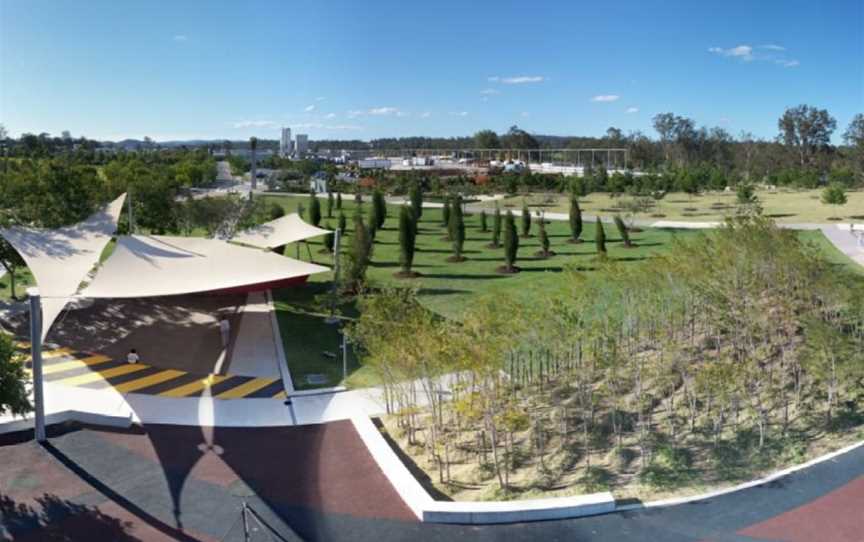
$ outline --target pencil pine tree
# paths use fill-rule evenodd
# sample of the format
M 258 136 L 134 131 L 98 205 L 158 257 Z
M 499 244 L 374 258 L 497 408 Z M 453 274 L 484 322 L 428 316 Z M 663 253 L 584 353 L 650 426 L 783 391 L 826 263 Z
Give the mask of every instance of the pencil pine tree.
M 606 246 L 605 233 L 603 225 L 599 217 L 596 217 L 596 223 L 595 242 L 598 255 L 603 256 L 607 254 Z
M 373 211 L 376 218 L 376 230 L 383 228 L 387 217 L 387 213 L 386 204 L 383 193 L 378 189 L 376 189 L 373 194 Z
M 321 214 L 321 210 L 320 201 L 314 193 L 310 193 L 309 212 L 308 218 L 310 223 L 315 226 L 319 226 L 322 218 Z
M 516 272 L 515 262 L 517 261 L 517 256 L 519 245 L 519 240 L 515 223 L 515 219 L 512 212 L 508 210 L 504 222 L 504 229 L 505 271 L 509 273 Z
M 404 276 L 411 276 L 414 256 L 416 245 L 416 215 L 413 207 L 403 206 L 400 212 L 399 225 L 400 258 L 401 274 Z
M 465 228 L 460 197 L 457 196 L 454 200 L 452 207 L 448 229 L 449 236 L 453 245 L 453 255 L 448 261 L 463 261 L 464 258 L 462 254 L 465 240 Z
M 581 209 L 579 205 L 578 198 L 576 195 L 571 195 L 569 215 L 569 222 L 571 233 L 571 239 L 568 241 L 572 243 L 577 243 L 582 242 L 580 238 L 583 230 L 583 222 Z
M 423 202 L 422 193 L 419 183 L 414 183 L 411 188 L 410 193 L 410 198 L 411 208 L 414 215 L 415 221 L 419 221 L 422 216 L 422 206 Z
M 496 206 L 494 211 L 493 218 L 492 241 L 489 248 L 494 248 L 496 249 L 500 247 L 502 224 L 502 218 L 500 208 L 496 201 Z

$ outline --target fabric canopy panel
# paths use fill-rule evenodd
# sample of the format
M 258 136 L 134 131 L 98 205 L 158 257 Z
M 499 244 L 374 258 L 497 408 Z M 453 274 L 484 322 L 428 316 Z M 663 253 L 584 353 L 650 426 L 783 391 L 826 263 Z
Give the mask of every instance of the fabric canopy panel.
M 329 230 L 316 227 L 303 221 L 298 213 L 293 213 L 236 234 L 231 240 L 237 242 L 253 246 L 272 249 L 295 242 L 331 233 Z
M 125 193 L 80 224 L 51 230 L 23 227 L 0 228 L 0 233 L 14 248 L 21 255 L 35 279 L 42 297 L 43 341 L 55 320 L 87 275 L 98 262 L 102 252 L 116 230 L 118 218 L 126 195 Z
M 114 252 L 101 267 L 95 278 L 81 295 L 88 298 L 123 298 L 165 296 L 236 289 L 248 286 L 268 284 L 330 271 L 327 267 L 292 259 L 258 249 L 238 246 L 224 241 L 211 239 L 163 236 L 125 236 L 119 238 Z

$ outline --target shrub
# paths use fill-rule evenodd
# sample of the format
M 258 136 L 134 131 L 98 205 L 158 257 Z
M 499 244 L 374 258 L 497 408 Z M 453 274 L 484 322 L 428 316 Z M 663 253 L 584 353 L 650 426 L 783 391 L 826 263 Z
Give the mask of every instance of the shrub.
M 522 233 L 522 237 L 530 237 L 531 217 L 530 212 L 527 205 L 523 205 L 521 219 Z
M 327 218 L 333 218 L 334 202 L 334 197 L 332 192 L 328 190 L 327 197 L 327 203 L 326 208 Z
M 336 196 L 336 209 L 338 210 L 342 210 L 342 199 L 341 192 L 338 192 Z
M 338 218 L 338 228 L 340 232 L 340 235 L 344 236 L 347 230 L 347 221 L 344 213 L 340 211 Z
M 488 232 L 487 216 L 485 210 L 481 210 L 480 216 L 480 220 L 481 232 Z
M 442 224 L 444 227 L 448 227 L 450 218 L 451 211 L 450 204 L 450 197 L 446 197 L 444 202 L 442 210 Z

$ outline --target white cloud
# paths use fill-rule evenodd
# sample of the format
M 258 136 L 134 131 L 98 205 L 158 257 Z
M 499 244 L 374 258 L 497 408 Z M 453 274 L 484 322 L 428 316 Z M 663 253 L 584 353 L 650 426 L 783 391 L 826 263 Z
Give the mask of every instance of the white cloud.
M 625 112 L 629 114 L 639 113 L 639 108 L 637 107 L 628 107 Z
M 361 130 L 364 128 L 358 125 L 340 124 L 333 125 L 316 122 L 311 122 L 309 123 L 305 123 L 295 124 L 291 126 L 294 130 L 305 129 L 315 129 L 335 131 L 348 131 Z
M 332 119 L 336 117 L 336 114 L 334 113 L 330 113 L 324 116 L 325 119 Z
M 431 117 L 432 113 L 427 111 L 420 114 L 420 118 L 427 118 Z
M 184 35 L 174 35 L 172 39 L 176 42 L 183 42 L 188 41 L 188 36 Z
M 518 76 L 506 77 L 494 76 L 487 78 L 489 82 L 506 84 L 511 85 L 524 84 L 539 83 L 545 81 L 545 77 L 541 76 Z
M 497 95 L 501 93 L 499 90 L 491 88 L 487 88 L 487 89 L 482 90 L 481 89 L 480 94 L 485 96 L 492 95 Z
M 724 57 L 736 59 L 745 62 L 766 62 L 771 63 L 785 67 L 795 67 L 801 64 L 798 60 L 786 57 L 786 48 L 780 45 L 774 44 L 767 44 L 754 47 L 749 45 L 742 44 L 731 48 L 710 47 L 708 52 Z
M 399 112 L 397 108 L 393 107 L 376 107 L 378 108 L 373 108 L 368 111 L 368 114 L 378 116 L 388 116 Z
M 310 105 L 304 108 L 305 113 L 306 112 L 311 112 L 315 110 L 316 108 L 316 106 L 314 105 Z
M 319 96 L 314 99 L 317 101 L 322 101 L 326 100 L 326 97 L 322 96 Z
M 401 116 L 405 116 L 408 114 L 401 111 L 395 107 L 376 107 L 365 110 L 352 110 L 347 113 L 348 118 L 353 118 L 361 116 L 394 116 L 392 115 Z
M 268 120 L 247 120 L 243 121 L 240 121 L 233 123 L 233 127 L 238 129 L 247 128 L 266 128 L 270 129 L 279 127 L 279 124 L 274 121 Z
M 466 111 L 456 111 L 452 112 L 449 112 L 449 115 L 453 116 L 464 117 L 468 116 L 469 113 Z
M 620 95 L 597 95 L 593 97 L 592 96 L 591 101 L 594 102 L 614 102 L 620 99 Z
M 708 49 L 709 52 L 726 57 L 738 58 L 744 61 L 749 61 L 753 60 L 753 47 L 749 45 L 739 45 L 734 47 L 726 49 L 718 47 L 712 47 Z

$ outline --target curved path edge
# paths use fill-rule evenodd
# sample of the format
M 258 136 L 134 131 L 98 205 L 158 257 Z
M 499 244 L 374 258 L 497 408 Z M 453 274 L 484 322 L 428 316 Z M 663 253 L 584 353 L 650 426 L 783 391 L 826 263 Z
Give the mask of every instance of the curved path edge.
M 432 498 L 397 455 L 368 416 L 354 416 L 351 420 L 356 430 L 379 467 L 406 504 L 422 522 L 433 523 L 477 524 L 510 523 L 572 518 L 642 509 L 674 506 L 702 501 L 763 485 L 830 460 L 864 446 L 864 440 L 797 465 L 780 470 L 763 477 L 730 487 L 690 496 L 633 504 L 618 504 L 610 491 L 586 495 L 515 501 L 437 501 Z

